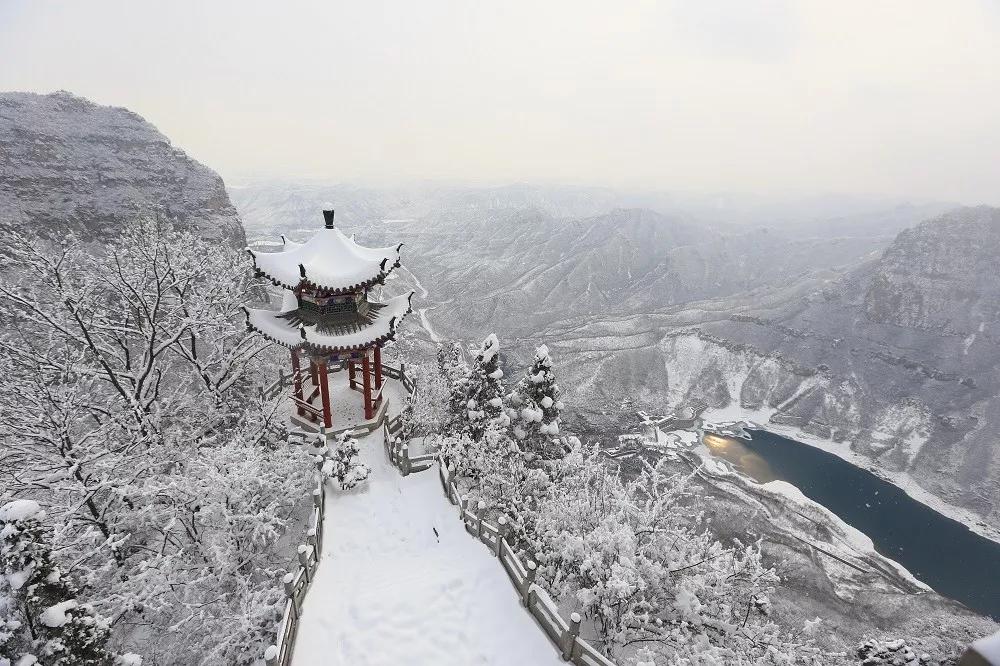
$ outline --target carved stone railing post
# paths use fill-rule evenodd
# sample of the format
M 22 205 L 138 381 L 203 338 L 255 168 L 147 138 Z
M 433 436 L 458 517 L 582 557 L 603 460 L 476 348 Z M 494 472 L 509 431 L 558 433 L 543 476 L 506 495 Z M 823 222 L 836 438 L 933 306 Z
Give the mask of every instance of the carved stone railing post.
M 277 645 L 270 645 L 265 651 L 264 655 L 265 665 L 268 666 L 277 666 L 278 660 L 279 651 Z
M 304 571 L 305 580 L 307 585 L 309 584 L 311 577 L 308 565 L 309 545 L 303 544 L 298 547 L 297 552 L 298 560 Z
M 411 470 L 411 465 L 409 457 L 409 450 L 407 444 L 403 444 L 400 450 L 401 455 L 401 459 L 400 463 L 403 476 L 407 476 Z
M 502 552 L 502 544 L 507 538 L 510 532 L 510 526 L 505 516 L 502 515 L 498 517 L 498 533 L 496 543 L 496 547 L 494 555 L 499 558 Z
M 522 603 L 525 607 L 529 607 L 529 598 L 531 585 L 533 584 L 535 579 L 537 566 L 534 561 L 529 560 L 525 565 L 526 574 L 521 591 Z
M 577 637 L 580 631 L 581 616 L 575 612 L 570 615 L 570 620 L 568 629 L 562 633 L 560 642 L 560 646 L 563 659 L 568 661 L 572 658 L 574 645 Z
M 465 520 L 464 514 L 468 504 L 468 495 L 462 495 L 458 503 L 459 511 L 459 515 L 460 519 Z
M 482 541 L 482 528 L 484 515 L 486 507 L 486 503 L 484 500 L 480 500 L 477 505 L 477 510 L 476 515 L 477 519 L 476 530 L 476 535 L 479 540 Z

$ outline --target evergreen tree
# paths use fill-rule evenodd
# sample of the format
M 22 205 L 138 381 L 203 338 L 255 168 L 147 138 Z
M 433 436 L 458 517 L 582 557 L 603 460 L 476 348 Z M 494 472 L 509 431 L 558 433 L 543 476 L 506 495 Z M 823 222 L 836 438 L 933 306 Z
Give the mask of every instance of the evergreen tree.
M 360 450 L 356 439 L 350 436 L 350 431 L 341 434 L 334 445 L 327 447 L 324 453 L 326 459 L 322 466 L 322 471 L 325 477 L 335 480 L 341 490 L 348 490 L 354 488 L 368 479 L 371 471 L 369 467 L 358 460 Z
M 450 433 L 468 432 L 468 395 L 470 376 L 471 371 L 463 358 L 460 344 L 454 343 L 438 348 L 437 357 L 439 371 L 445 382 L 448 393 L 448 409 L 449 415 L 446 421 L 444 431 Z
M 564 405 L 559 399 L 560 390 L 552 370 L 552 362 L 547 346 L 542 345 L 537 348 L 532 365 L 509 398 L 512 407 L 507 411 L 515 423 L 513 430 L 515 437 L 523 442 L 523 448 L 527 451 L 551 459 L 562 455 L 562 443 L 558 436 L 560 432 L 560 416 Z
M 110 630 L 109 622 L 98 614 L 88 605 L 79 603 L 80 590 L 59 568 L 53 560 L 48 538 L 42 522 L 46 515 L 35 501 L 17 500 L 0 507 L 0 601 L 0 646 L 5 654 L 17 656 L 17 663 L 34 663 L 32 657 L 45 664 L 55 666 L 110 666 L 117 661 L 107 647 Z
M 503 372 L 499 365 L 499 342 L 495 334 L 491 333 L 483 342 L 477 354 L 469 377 L 466 406 L 470 432 L 475 440 L 481 439 L 488 428 L 492 427 L 502 430 L 510 425 L 510 419 L 504 409 L 503 399 L 504 393 L 503 380 Z

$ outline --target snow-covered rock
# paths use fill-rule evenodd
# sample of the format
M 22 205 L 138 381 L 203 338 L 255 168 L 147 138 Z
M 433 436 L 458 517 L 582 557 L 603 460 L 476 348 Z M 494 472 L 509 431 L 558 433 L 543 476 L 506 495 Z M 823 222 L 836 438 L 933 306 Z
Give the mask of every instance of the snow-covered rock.
M 44 513 L 38 503 L 32 500 L 22 499 L 9 502 L 0 507 L 0 522 L 11 522 L 23 520 L 30 518 L 35 518 L 40 520 L 44 518 Z
M 56 604 L 45 609 L 40 615 L 40 621 L 46 626 L 50 628 L 60 627 L 67 623 L 70 619 L 68 613 L 79 606 L 78 602 L 71 599 Z

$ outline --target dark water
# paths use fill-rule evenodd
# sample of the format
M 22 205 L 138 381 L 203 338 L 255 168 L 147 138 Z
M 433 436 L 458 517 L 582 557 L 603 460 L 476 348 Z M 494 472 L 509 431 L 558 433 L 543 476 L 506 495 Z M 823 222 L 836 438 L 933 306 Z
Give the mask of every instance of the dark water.
M 752 431 L 753 441 L 734 440 L 707 435 L 705 442 L 715 454 L 730 461 L 747 474 L 762 482 L 778 479 L 794 484 L 809 498 L 821 504 L 872 539 L 878 552 L 900 563 L 918 578 L 943 595 L 959 601 L 970 608 L 1000 620 L 1000 544 L 979 536 L 961 524 L 912 499 L 900 489 L 872 474 L 822 450 L 763 431 Z

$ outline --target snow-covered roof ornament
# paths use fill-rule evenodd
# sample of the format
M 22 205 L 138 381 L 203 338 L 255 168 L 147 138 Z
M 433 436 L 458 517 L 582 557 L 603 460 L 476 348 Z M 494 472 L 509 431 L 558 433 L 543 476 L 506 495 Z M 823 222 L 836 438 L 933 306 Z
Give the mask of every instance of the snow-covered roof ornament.
M 304 243 L 293 242 L 283 237 L 282 251 L 277 252 L 259 253 L 247 248 L 258 272 L 279 286 L 293 290 L 302 283 L 333 293 L 355 291 L 381 281 L 396 267 L 400 265 L 400 250 L 402 245 L 374 248 L 363 247 L 334 226 L 334 210 L 323 210 L 325 226 Z

